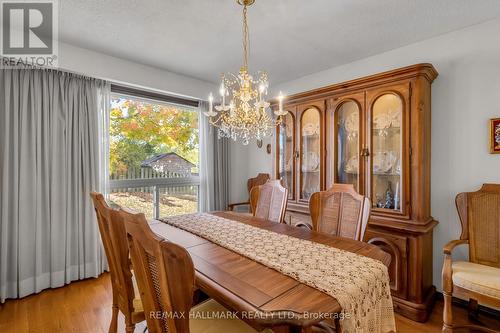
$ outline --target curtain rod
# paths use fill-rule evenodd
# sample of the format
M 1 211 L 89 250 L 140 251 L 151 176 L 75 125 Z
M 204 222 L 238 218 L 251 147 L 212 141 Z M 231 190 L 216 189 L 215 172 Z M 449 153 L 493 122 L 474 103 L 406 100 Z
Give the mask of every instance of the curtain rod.
M 200 101 L 192 98 L 170 95 L 145 89 L 135 88 L 114 82 L 111 80 L 95 77 L 81 73 L 58 67 L 37 66 L 28 64 L 26 64 L 22 60 L 20 65 L 18 65 L 18 69 L 28 69 L 38 69 L 59 72 L 59 73 L 72 75 L 83 78 L 83 79 L 94 80 L 98 82 L 106 82 L 110 83 L 112 92 L 155 100 L 161 101 L 169 103 L 183 105 L 185 106 L 198 107 Z M 3 64 L 4 58 L 9 59 L 6 57 L 0 55 L 0 70 L 3 69 Z M 13 68 L 4 68 L 8 70 Z
M 16 61 L 15 65 L 8 64 L 9 58 L 4 56 L 0 56 L 0 70 L 36 70 L 59 73 L 64 76 L 65 75 L 71 76 L 87 80 L 104 83 L 109 82 L 109 81 L 104 79 L 77 72 L 58 67 L 42 66 L 34 64 L 29 64 L 22 61 Z
M 148 90 L 139 89 L 112 83 L 111 84 L 111 92 L 120 94 L 133 96 L 160 101 L 168 103 L 177 104 L 186 106 L 197 107 L 199 106 L 199 102 L 200 101 L 183 97 L 164 94 Z

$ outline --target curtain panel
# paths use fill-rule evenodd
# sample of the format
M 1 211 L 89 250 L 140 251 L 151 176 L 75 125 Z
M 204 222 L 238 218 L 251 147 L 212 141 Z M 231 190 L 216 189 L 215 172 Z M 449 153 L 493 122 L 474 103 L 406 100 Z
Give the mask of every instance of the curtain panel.
M 199 105 L 200 153 L 200 210 L 203 212 L 217 210 L 226 210 L 229 203 L 230 189 L 229 191 L 230 179 L 230 142 L 227 138 L 219 139 L 217 131 L 214 127 L 209 124 L 208 119 L 203 113 L 208 111 L 208 103 L 202 100 Z
M 97 276 L 107 267 L 106 259 L 102 249 L 95 213 L 89 195 L 91 191 L 104 191 L 107 171 L 107 143 L 109 95 L 110 85 L 103 81 L 50 69 L 18 68 L 20 69 L 0 69 L 0 218 L 0 300 L 22 297 L 48 288 L 59 287 L 74 280 Z

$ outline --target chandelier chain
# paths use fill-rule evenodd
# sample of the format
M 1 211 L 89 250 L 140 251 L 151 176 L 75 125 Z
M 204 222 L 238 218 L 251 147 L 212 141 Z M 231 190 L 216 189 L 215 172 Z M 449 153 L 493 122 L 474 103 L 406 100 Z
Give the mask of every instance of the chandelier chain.
M 249 32 L 247 18 L 247 5 L 244 5 L 243 12 L 243 45 L 244 69 L 248 69 L 249 46 Z

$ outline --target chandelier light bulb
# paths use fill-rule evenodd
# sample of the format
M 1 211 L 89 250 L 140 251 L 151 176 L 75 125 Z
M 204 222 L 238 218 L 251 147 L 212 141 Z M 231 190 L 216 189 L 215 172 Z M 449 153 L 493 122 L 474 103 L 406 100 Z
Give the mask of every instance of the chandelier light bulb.
M 284 96 L 282 92 L 283 91 L 280 91 L 278 97 L 279 102 L 281 102 L 281 104 L 284 99 Z
M 211 92 L 208 98 L 209 102 L 209 112 L 212 113 L 213 111 L 213 100 L 214 98 L 212 93 Z
M 217 115 L 217 113 L 213 111 L 213 95 L 211 92 L 208 97 L 209 106 L 209 110 L 208 112 L 204 112 L 205 116 L 209 117 L 213 117 L 213 116 Z
M 223 82 L 222 81 L 219 91 L 222 98 L 222 108 L 226 107 L 225 106 L 225 102 L 226 90 Z M 224 78 L 223 79 L 224 81 Z
M 262 96 L 265 91 L 266 87 L 265 89 L 265 84 L 263 83 L 262 82 L 259 86 L 259 101 L 261 102 L 263 101 Z
M 277 113 L 275 113 L 276 115 L 281 116 L 286 114 L 283 110 L 283 104 L 284 96 L 282 92 L 280 91 L 278 96 L 278 100 L 279 108 Z

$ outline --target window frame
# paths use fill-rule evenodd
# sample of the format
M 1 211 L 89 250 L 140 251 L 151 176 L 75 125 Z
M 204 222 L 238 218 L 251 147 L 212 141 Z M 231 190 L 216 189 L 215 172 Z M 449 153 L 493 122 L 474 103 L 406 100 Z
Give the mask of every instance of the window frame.
M 195 176 L 166 178 L 124 179 L 108 179 L 108 190 L 110 194 L 113 190 L 124 189 L 153 187 L 153 218 L 156 219 L 160 218 L 160 205 L 161 189 L 166 188 L 188 186 L 197 186 L 197 211 L 200 212 L 200 189 L 201 181 L 199 173 Z M 116 97 L 133 99 L 158 104 L 179 106 L 188 109 L 192 109 L 192 112 L 198 112 L 199 101 L 178 96 L 167 95 L 151 91 L 144 90 L 113 84 L 111 86 L 110 102 Z M 200 164 L 196 167 L 200 170 Z M 200 154 L 200 148 L 197 153 Z M 202 162 L 199 158 L 199 164 Z

